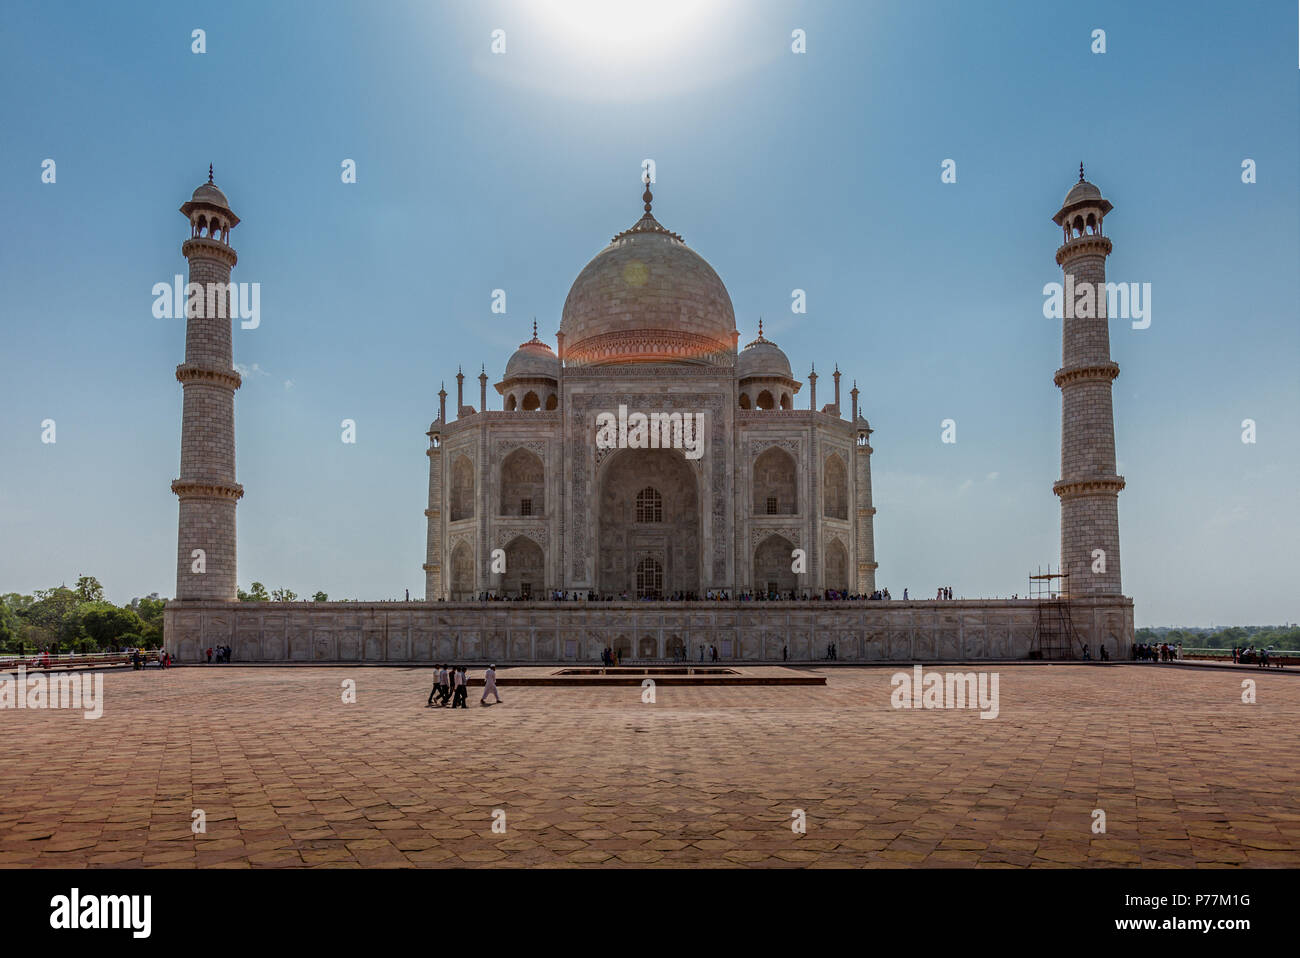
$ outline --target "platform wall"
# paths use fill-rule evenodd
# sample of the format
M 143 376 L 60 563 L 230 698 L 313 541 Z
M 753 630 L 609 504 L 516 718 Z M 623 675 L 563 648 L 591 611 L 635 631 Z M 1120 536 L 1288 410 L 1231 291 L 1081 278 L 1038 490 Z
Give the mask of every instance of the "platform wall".
M 851 603 L 766 602 L 640 603 L 551 603 L 257 602 L 231 603 L 200 600 L 169 601 L 165 613 L 165 645 L 180 662 L 196 662 L 208 646 L 231 645 L 235 661 L 250 662 L 467 662 L 530 663 L 597 662 L 604 647 L 625 644 L 631 658 L 668 658 L 678 640 L 698 662 L 700 646 L 715 645 L 727 660 L 780 662 L 785 645 L 791 661 L 824 660 L 827 643 L 836 642 L 839 661 L 937 661 L 1028 658 L 1034 642 L 1037 608 L 1031 600 L 898 601 Z M 1103 640 L 1113 659 L 1129 659 L 1134 630 L 1132 600 L 1126 597 L 1100 597 L 1072 602 L 1072 622 L 1082 641 L 1090 645 L 1094 656 Z

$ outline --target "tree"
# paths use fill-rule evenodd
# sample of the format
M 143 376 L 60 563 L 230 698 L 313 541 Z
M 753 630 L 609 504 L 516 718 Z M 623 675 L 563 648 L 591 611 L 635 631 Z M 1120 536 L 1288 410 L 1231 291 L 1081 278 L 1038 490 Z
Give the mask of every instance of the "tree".
M 0 649 L 8 649 L 12 643 L 16 641 L 19 635 L 20 622 L 17 615 L 6 602 L 0 601 Z
M 0 604 L 6 605 L 9 609 L 15 613 L 20 614 L 24 612 L 36 601 L 33 596 L 16 593 L 8 593 L 0 596 Z
M 273 591 L 272 595 L 275 601 L 293 601 L 297 599 L 297 594 L 286 588 L 281 588 Z
M 129 636 L 133 636 L 138 646 L 143 624 L 138 615 L 129 608 L 120 608 L 105 602 L 93 604 L 87 609 L 82 618 L 82 626 L 87 634 L 101 649 L 119 646 Z
M 80 613 L 82 602 L 77 594 L 64 585 L 55 588 L 36 591 L 36 601 L 24 611 L 23 618 L 26 622 L 25 637 L 38 646 L 59 643 L 71 643 L 81 636 Z
M 80 602 L 104 602 L 104 591 L 102 586 L 94 576 L 79 576 L 74 590 Z
M 328 596 L 325 592 L 321 591 L 317 591 L 313 597 L 313 601 L 318 602 L 323 602 L 328 601 Z
M 146 643 L 152 643 L 161 644 L 163 633 L 163 614 L 167 600 L 158 597 L 156 593 L 147 597 L 134 599 L 129 607 L 139 616 L 143 626 L 141 634 Z
M 270 597 L 264 585 L 259 582 L 253 582 L 248 592 L 237 589 L 237 597 L 239 601 L 269 601 Z

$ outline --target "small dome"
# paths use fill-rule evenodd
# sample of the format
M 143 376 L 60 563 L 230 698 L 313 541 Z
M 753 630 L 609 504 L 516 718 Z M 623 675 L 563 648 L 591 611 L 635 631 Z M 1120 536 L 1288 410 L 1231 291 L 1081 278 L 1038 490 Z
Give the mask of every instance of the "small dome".
M 507 362 L 504 379 L 506 381 L 517 378 L 539 378 L 558 379 L 560 363 L 558 358 L 549 346 L 537 337 L 535 321 L 533 338 L 520 346 Z
M 1067 194 L 1062 205 L 1063 207 L 1069 207 L 1077 203 L 1092 200 L 1101 200 L 1102 195 L 1099 189 L 1093 184 L 1085 180 L 1081 180 L 1074 184 Z
M 228 199 L 222 191 L 212 183 L 208 182 L 200 185 L 193 193 L 192 202 L 199 203 L 206 203 L 218 206 L 228 210 L 230 206 Z
M 790 364 L 787 356 L 776 344 L 763 338 L 761 320 L 758 337 L 743 348 L 737 359 L 736 366 L 737 379 L 742 380 L 758 377 L 776 377 L 793 380 Z
M 1057 225 L 1064 227 L 1081 209 L 1091 207 L 1103 217 L 1114 208 L 1112 203 L 1104 198 L 1098 187 L 1084 178 L 1083 164 L 1081 162 L 1078 179 L 1067 192 L 1060 209 L 1052 218 Z M 1095 225 L 1100 226 L 1100 218 Z

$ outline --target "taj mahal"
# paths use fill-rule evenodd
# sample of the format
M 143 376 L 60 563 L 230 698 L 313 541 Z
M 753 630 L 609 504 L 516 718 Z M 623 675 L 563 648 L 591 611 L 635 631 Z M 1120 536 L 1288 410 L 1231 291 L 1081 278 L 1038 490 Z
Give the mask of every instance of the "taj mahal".
M 842 415 L 840 373 L 836 370 L 833 400 L 817 407 L 815 372 L 809 373 L 806 408 L 795 409 L 802 386 L 782 349 L 761 334 L 738 351 L 739 334 L 727 288 L 708 262 L 655 219 L 647 184 L 642 218 L 620 233 L 579 272 L 564 305 L 555 349 L 534 335 L 509 358 L 489 411 L 488 377 L 480 373 L 479 407 L 465 405 L 462 374 L 457 374 L 456 418 L 448 422 L 445 392 L 430 434 L 426 598 L 461 600 L 492 592 L 516 598 L 559 590 L 635 599 L 706 597 L 711 593 L 871 592 L 874 588 L 869 426 L 857 407 L 856 387 L 849 417 Z M 614 423 L 631 417 L 672 416 L 671 431 L 684 416 L 692 449 L 663 448 L 658 419 L 619 443 L 598 441 L 598 418 Z M 796 549 L 806 556 L 806 573 L 791 572 Z M 498 548 L 498 569 L 494 574 L 490 557 Z
M 444 386 L 423 444 L 429 468 L 422 602 L 238 602 L 235 515 L 243 489 L 235 480 L 234 395 L 242 381 L 233 366 L 230 315 L 188 314 L 185 361 L 176 370 L 183 397 L 180 477 L 171 486 L 179 501 L 177 590 L 165 613 L 166 646 L 183 662 L 211 644 L 229 645 L 242 661 L 509 662 L 595 661 L 604 646 L 645 661 L 681 657 L 708 643 L 736 662 L 811 659 L 833 641 L 839 659 L 929 661 L 1044 657 L 1044 602 L 1025 599 L 904 600 L 877 597 L 871 430 L 854 383 L 845 409 L 838 366 L 819 405 L 815 369 L 796 379 L 785 352 L 758 327 L 743 347 L 727 286 L 705 259 L 656 218 L 648 181 L 640 219 L 614 236 L 578 273 L 563 304 L 553 344 L 533 333 L 508 359 L 498 382 L 481 370 L 476 406 L 457 369 L 454 407 Z M 1062 396 L 1061 475 L 1043 486 L 1061 500 L 1061 569 L 1068 574 L 1068 594 L 1050 603 L 1052 648 L 1067 655 L 1084 644 L 1117 660 L 1130 657 L 1134 604 L 1121 593 L 1118 506 L 1111 385 L 1116 375 L 1104 306 L 1100 316 L 1062 320 L 1062 361 L 1053 378 Z M 1061 231 L 1055 261 L 1075 284 L 1102 283 L 1112 243 L 1101 227 L 1112 206 L 1080 171 L 1053 220 Z M 228 288 L 237 258 L 229 233 L 241 220 L 210 176 L 181 208 L 191 230 L 182 247 L 192 283 Z

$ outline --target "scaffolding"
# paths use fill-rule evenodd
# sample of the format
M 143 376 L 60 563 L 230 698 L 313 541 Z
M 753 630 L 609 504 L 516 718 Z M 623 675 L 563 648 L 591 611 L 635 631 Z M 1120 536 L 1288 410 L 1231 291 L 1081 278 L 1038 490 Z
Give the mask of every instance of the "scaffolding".
M 1045 573 L 1040 567 L 1036 574 L 1029 576 L 1030 598 L 1036 602 L 1037 616 L 1035 640 L 1028 656 L 1033 659 L 1054 660 L 1074 660 L 1080 643 L 1071 622 L 1069 594 L 1069 574 L 1058 571 L 1052 574 L 1050 565 Z

